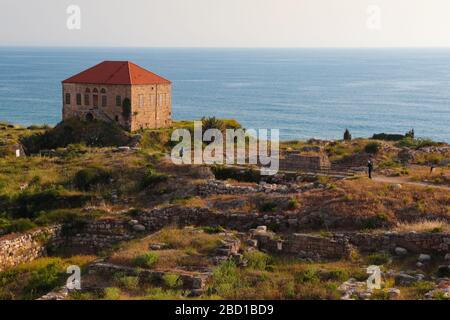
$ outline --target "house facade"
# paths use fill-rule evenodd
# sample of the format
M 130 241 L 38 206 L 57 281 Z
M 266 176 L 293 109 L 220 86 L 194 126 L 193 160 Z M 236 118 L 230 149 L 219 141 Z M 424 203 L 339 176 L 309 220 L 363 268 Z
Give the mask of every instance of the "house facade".
M 62 81 L 63 109 L 62 114 L 63 120 L 75 117 L 88 121 L 95 119 L 116 123 L 125 129 L 131 131 L 142 129 L 149 129 L 163 128 L 171 126 L 171 85 L 170 81 L 128 61 L 105 61 L 93 67 Z

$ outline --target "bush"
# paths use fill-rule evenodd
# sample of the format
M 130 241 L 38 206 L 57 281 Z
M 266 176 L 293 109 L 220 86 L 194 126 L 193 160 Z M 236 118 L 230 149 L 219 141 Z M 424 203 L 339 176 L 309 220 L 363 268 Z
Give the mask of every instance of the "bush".
M 121 290 L 118 288 L 113 287 L 109 287 L 104 289 L 104 297 L 102 297 L 106 300 L 117 300 L 120 298 Z
M 225 231 L 225 229 L 221 226 L 203 226 L 205 227 L 201 227 L 200 229 L 209 234 L 215 234 L 220 233 Z
M 154 169 L 150 168 L 148 168 L 144 174 L 144 175 L 141 182 L 141 189 L 144 189 L 155 185 L 168 179 L 167 175 L 161 173 L 157 173 Z
M 367 258 L 368 263 L 372 265 L 383 265 L 388 263 L 389 261 L 390 263 L 390 256 L 386 253 L 374 253 L 370 255 Z
M 230 167 L 218 166 L 213 166 L 211 169 L 216 179 L 223 180 L 231 179 L 242 182 L 254 182 L 259 183 L 261 180 L 261 175 L 259 171 L 248 169 L 244 170 Z
M 9 226 L 6 228 L 8 232 L 12 233 L 13 232 L 24 232 L 34 228 L 38 226 L 29 219 L 25 218 L 21 218 L 21 219 L 14 220 L 10 222 Z
M 409 137 L 406 137 L 400 141 L 396 144 L 400 147 L 406 147 L 418 149 L 428 147 L 438 146 L 442 145 L 441 143 L 432 141 L 431 139 L 413 139 Z
M 244 258 L 248 261 L 247 265 L 251 268 L 257 270 L 266 270 L 266 269 L 269 265 L 271 263 L 272 259 L 268 254 L 258 251 L 249 251 L 251 252 L 247 252 L 244 254 Z
M 317 271 L 313 269 L 308 269 L 306 270 L 300 271 L 296 273 L 295 273 L 294 277 L 297 282 L 302 283 L 316 282 L 320 280 L 320 279 L 319 275 Z
M 145 268 L 150 268 L 154 265 L 155 265 L 159 258 L 159 254 L 151 252 L 149 252 L 135 257 L 133 263 L 135 266 Z
M 125 288 L 123 289 L 133 290 L 137 289 L 139 284 L 139 278 L 136 276 L 119 276 L 116 280 L 120 287 Z
M 87 191 L 91 189 L 94 185 L 105 184 L 109 183 L 112 175 L 110 171 L 97 167 L 88 168 L 82 169 L 75 174 L 73 181 L 76 188 L 83 191 Z
M 162 279 L 165 286 L 170 289 L 174 289 L 179 288 L 182 284 L 181 277 L 180 279 L 179 275 L 168 273 L 167 273 L 163 275 Z
M 60 271 L 61 267 L 56 263 L 51 263 L 45 267 L 32 272 L 30 277 L 25 287 L 24 288 L 24 292 L 32 297 L 34 297 L 46 293 L 50 291 L 59 285 L 60 277 Z
M 260 211 L 265 212 L 274 212 L 277 207 L 277 203 L 276 203 L 272 201 L 266 201 L 268 202 L 263 202 L 259 207 Z
M 377 154 L 379 152 L 380 148 L 380 144 L 376 142 L 371 142 L 366 145 L 364 149 L 366 153 L 373 154 Z
M 216 294 L 222 297 L 228 298 L 234 296 L 236 293 L 236 289 L 242 284 L 238 273 L 238 269 L 235 264 L 232 260 L 227 260 L 214 270 L 212 279 L 210 287 L 208 289 L 208 294 Z

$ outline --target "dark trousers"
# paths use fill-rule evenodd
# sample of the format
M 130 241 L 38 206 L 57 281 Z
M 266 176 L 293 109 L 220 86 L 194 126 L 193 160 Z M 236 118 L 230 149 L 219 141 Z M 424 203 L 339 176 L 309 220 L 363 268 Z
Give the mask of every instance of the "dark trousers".
M 372 171 L 370 168 L 368 171 L 369 178 L 372 179 Z

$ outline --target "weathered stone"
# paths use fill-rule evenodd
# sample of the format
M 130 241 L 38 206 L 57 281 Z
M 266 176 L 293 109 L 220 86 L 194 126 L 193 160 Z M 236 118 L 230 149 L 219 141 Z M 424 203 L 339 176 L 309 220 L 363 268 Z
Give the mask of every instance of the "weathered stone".
M 145 226 L 141 225 L 142 224 L 138 224 L 133 226 L 133 230 L 140 232 L 142 232 L 146 230 Z
M 401 293 L 400 289 L 396 288 L 389 288 L 388 291 L 389 299 L 394 299 L 399 297 Z
M 395 249 L 395 253 L 398 255 L 405 255 L 409 252 L 405 249 L 400 247 L 396 247 Z
M 422 262 L 426 262 L 431 260 L 431 256 L 427 254 L 420 254 L 418 258 L 419 261 Z

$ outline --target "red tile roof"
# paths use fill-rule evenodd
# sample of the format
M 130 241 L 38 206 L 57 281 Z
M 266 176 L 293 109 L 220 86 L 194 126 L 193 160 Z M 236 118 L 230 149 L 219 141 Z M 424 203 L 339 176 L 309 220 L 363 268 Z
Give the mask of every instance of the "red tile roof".
M 129 61 L 105 61 L 88 69 L 61 82 L 64 83 L 95 84 L 128 84 L 126 85 L 135 84 L 170 84 L 170 81 L 147 70 Z

